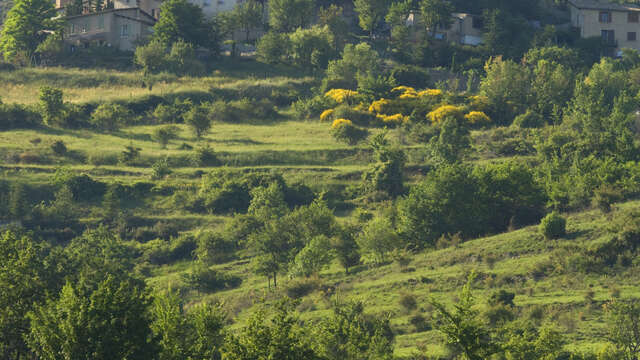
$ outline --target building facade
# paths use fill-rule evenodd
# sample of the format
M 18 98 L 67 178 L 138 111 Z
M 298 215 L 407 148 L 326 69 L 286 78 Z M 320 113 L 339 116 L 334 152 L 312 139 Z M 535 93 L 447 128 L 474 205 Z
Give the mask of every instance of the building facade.
M 482 44 L 483 29 L 482 17 L 464 13 L 451 13 L 451 25 L 447 28 L 438 27 L 434 33 L 428 32 L 421 20 L 419 14 L 415 13 L 411 13 L 407 19 L 407 26 L 411 27 L 414 31 L 412 37 L 414 41 L 418 40 L 426 35 L 430 35 L 437 39 L 453 42 L 465 45 L 471 45 L 476 46 Z
M 629 48 L 640 50 L 640 5 L 628 4 L 615 4 L 604 1 L 586 0 L 568 0 L 572 26 L 578 29 L 582 38 L 600 37 L 607 50 L 605 55 L 612 56 L 619 55 L 621 48 Z
M 107 9 L 92 12 L 93 5 L 89 2 L 83 2 L 83 7 L 81 13 L 77 15 L 65 16 L 66 23 L 64 37 L 66 43 L 72 46 L 85 47 L 93 45 L 111 47 L 123 51 L 133 51 L 139 41 L 152 34 L 152 29 L 159 16 L 160 0 L 116 0 L 109 3 Z M 56 6 L 62 13 L 72 0 L 56 0 Z

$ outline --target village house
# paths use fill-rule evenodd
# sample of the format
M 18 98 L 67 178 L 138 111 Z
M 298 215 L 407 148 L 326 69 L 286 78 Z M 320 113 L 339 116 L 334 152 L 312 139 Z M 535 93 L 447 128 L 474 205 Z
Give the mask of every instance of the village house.
M 439 27 L 431 35 L 437 39 L 453 42 L 465 45 L 471 45 L 476 46 L 482 44 L 483 26 L 482 21 L 482 17 L 470 14 L 462 13 L 451 13 L 452 20 L 451 24 L 447 29 Z M 418 39 L 428 33 L 422 24 L 419 14 L 411 13 L 407 20 L 407 25 L 414 29 L 414 40 Z
M 64 40 L 72 46 L 85 47 L 93 45 L 112 47 L 122 51 L 130 51 L 134 50 L 137 42 L 152 34 L 152 28 L 159 16 L 160 0 L 116 0 L 106 9 L 98 11 L 92 11 L 90 6 L 85 2 L 81 14 L 65 16 L 66 22 Z M 56 0 L 56 8 L 63 12 L 65 8 L 72 0 Z
M 640 50 L 640 40 L 638 36 L 640 32 L 640 5 L 628 4 L 616 4 L 603 1 L 587 0 L 568 0 L 572 26 L 578 29 L 582 38 L 599 37 L 602 39 L 606 49 L 605 55 L 610 56 L 615 56 L 620 54 L 621 49 L 626 48 L 630 48 Z

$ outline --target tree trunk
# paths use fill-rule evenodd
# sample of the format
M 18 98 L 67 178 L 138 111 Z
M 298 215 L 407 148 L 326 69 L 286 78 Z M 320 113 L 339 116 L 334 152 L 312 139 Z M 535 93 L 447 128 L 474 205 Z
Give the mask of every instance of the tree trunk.
M 275 271 L 273 274 L 274 284 L 274 288 L 277 288 L 277 280 L 276 282 L 277 277 L 277 273 Z

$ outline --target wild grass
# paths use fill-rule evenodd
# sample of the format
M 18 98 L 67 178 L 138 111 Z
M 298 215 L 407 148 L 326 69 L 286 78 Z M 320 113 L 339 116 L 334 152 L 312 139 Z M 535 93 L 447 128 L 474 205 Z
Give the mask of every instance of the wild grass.
M 416 354 L 431 355 L 445 354 L 438 331 L 414 332 L 407 313 L 400 304 L 400 292 L 408 292 L 416 297 L 418 306 L 416 311 L 431 322 L 431 308 L 427 301 L 432 297 L 448 304 L 452 303 L 470 271 L 475 270 L 480 276 L 474 285 L 474 291 L 480 311 L 487 306 L 486 300 L 493 292 L 502 288 L 516 293 L 516 310 L 525 315 L 532 307 L 543 307 L 543 321 L 555 322 L 568 338 L 567 348 L 589 351 L 600 349 L 603 344 L 600 340 L 607 330 L 600 304 L 611 299 L 611 283 L 620 288 L 620 298 L 637 297 L 640 293 L 640 286 L 631 274 L 638 269 L 632 268 L 615 276 L 594 274 L 550 273 L 538 281 L 529 273 L 535 264 L 546 259 L 554 249 L 567 242 L 579 242 L 587 246 L 604 234 L 609 225 L 596 210 L 572 214 L 569 218 L 569 238 L 553 241 L 544 240 L 537 227 L 532 226 L 511 232 L 465 242 L 455 247 L 423 252 L 414 255 L 410 265 L 416 271 L 404 272 L 394 263 L 379 267 L 359 266 L 348 277 L 337 263 L 321 274 L 322 283 L 335 287 L 339 297 L 363 300 L 369 312 L 392 318 L 392 325 L 396 333 L 396 356 L 407 359 Z M 267 289 L 266 279 L 252 274 L 248 260 L 241 259 L 215 267 L 241 276 L 245 279 L 241 287 L 208 295 L 189 293 L 187 298 L 192 303 L 214 298 L 224 300 L 239 327 L 245 321 L 260 298 L 274 299 L 294 280 L 283 277 L 277 291 Z M 320 292 L 314 292 L 303 298 L 304 308 L 302 319 L 317 320 L 326 316 L 331 302 Z M 159 269 L 150 280 L 153 285 L 162 288 L 179 281 L 178 274 L 189 269 L 181 263 Z M 638 208 L 640 201 L 633 201 L 617 205 L 615 217 Z M 594 294 L 595 306 L 585 304 L 585 296 L 592 290 Z M 491 265 L 485 260 L 490 256 L 496 259 Z
M 302 89 L 309 88 L 315 79 L 285 69 L 275 72 L 262 72 L 241 67 L 232 71 L 216 70 L 207 76 L 197 77 L 180 77 L 170 74 L 161 74 L 144 77 L 141 72 L 130 72 L 102 69 L 85 69 L 54 67 L 52 68 L 24 68 L 8 71 L 0 71 L 0 99 L 6 103 L 32 104 L 38 102 L 38 93 L 41 86 L 49 86 L 59 88 L 63 90 L 65 100 L 74 103 L 98 102 L 118 100 L 126 100 L 147 95 L 163 95 L 215 89 L 234 93 L 241 97 L 244 92 L 261 88 L 267 88 L 270 96 L 271 88 L 298 87 Z

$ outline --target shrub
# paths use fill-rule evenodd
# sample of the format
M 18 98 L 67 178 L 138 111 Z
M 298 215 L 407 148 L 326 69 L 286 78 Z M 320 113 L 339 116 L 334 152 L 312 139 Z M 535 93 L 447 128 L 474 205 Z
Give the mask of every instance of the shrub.
M 166 49 L 165 45 L 159 40 L 154 40 L 146 45 L 136 47 L 134 59 L 135 63 L 143 68 L 145 74 L 155 73 L 167 69 Z
M 493 306 L 497 305 L 501 305 L 514 306 L 513 299 L 514 301 L 515 295 L 513 292 L 506 291 L 502 289 L 497 292 L 492 294 L 489 300 L 489 304 Z
M 289 51 L 290 44 L 289 42 L 289 38 L 286 34 L 282 34 L 277 32 L 269 32 L 261 37 L 256 46 L 256 54 L 260 60 L 270 64 L 281 62 Z
M 240 285 L 242 281 L 239 277 L 230 275 L 223 272 L 214 270 L 209 268 L 203 264 L 197 263 L 195 267 L 189 272 L 183 275 L 183 279 L 188 286 L 203 292 L 212 292 L 223 289 L 236 287 Z
M 152 168 L 152 173 L 151 177 L 155 180 L 162 179 L 171 174 L 172 172 L 171 168 L 170 167 L 166 158 L 162 158 L 164 159 L 160 159 L 153 163 Z
M 403 293 L 400 295 L 399 304 L 408 312 L 409 312 L 416 309 L 417 307 L 417 301 L 416 296 L 410 293 Z
M 154 110 L 152 114 L 153 118 L 160 123 L 180 123 L 184 121 L 183 117 L 185 113 L 193 107 L 193 102 L 189 99 L 185 99 L 181 101 L 176 98 L 172 104 L 164 105 L 166 104 L 159 104 Z
M 343 105 L 336 107 L 333 113 L 333 118 L 336 119 L 340 119 L 340 118 L 349 120 L 355 124 L 361 126 L 369 126 L 373 124 L 376 119 L 375 115 L 367 111 L 355 108 L 346 105 Z
M 336 104 L 334 100 L 328 97 L 320 95 L 305 99 L 300 99 L 292 104 L 293 111 L 297 118 L 302 119 L 310 119 L 320 114 L 324 111 L 329 108 L 333 108 Z
M 65 155 L 67 151 L 67 148 L 63 140 L 57 140 L 52 143 L 51 148 L 51 149 L 55 155 L 61 156 Z
M 217 166 L 221 163 L 216 154 L 214 150 L 207 144 L 205 144 L 197 147 L 192 154 L 192 158 L 191 159 L 194 166 L 202 167 Z
M 357 91 L 350 90 L 346 89 L 331 89 L 325 93 L 325 97 L 332 99 L 338 104 L 349 103 L 353 101 L 355 97 L 359 95 Z
M 471 125 L 476 126 L 480 126 L 487 125 L 491 123 L 491 119 L 483 112 L 477 111 L 472 111 L 470 112 L 464 116 L 465 118 Z
M 218 264 L 229 260 L 233 257 L 236 247 L 234 241 L 230 241 L 220 234 L 209 231 L 199 232 L 197 236 L 197 247 L 195 253 L 198 260 L 205 264 Z
M 155 128 L 152 133 L 152 138 L 159 143 L 162 149 L 165 149 L 171 140 L 176 138 L 179 131 L 179 128 L 173 125 L 168 125 Z
M 120 153 L 118 158 L 119 162 L 123 163 L 124 164 L 130 164 L 140 156 L 141 148 L 137 148 L 131 144 L 126 146 L 125 145 L 125 150 L 124 150 Z
M 381 264 L 387 260 L 389 255 L 392 251 L 401 247 L 401 240 L 395 231 L 389 219 L 380 217 L 372 220 L 364 226 L 363 230 L 358 236 L 356 240 L 358 245 L 367 261 L 377 264 Z
M 62 118 L 64 111 L 63 92 L 59 89 L 47 86 L 42 86 L 39 91 L 39 97 L 42 116 L 44 123 L 50 126 L 55 125 L 60 125 L 62 122 Z
M 450 118 L 461 118 L 463 114 L 462 108 L 457 106 L 451 105 L 444 105 L 427 114 L 427 118 L 434 124 L 438 124 L 442 123 L 445 119 Z
M 0 130 L 7 130 L 15 128 L 32 128 L 41 124 L 42 122 L 42 118 L 36 107 L 28 107 L 24 105 L 12 103 L 13 104 L 2 104 L 0 101 Z
M 329 30 L 328 26 L 321 27 L 317 25 L 307 29 L 299 28 L 294 32 L 289 35 L 291 58 L 294 64 L 306 68 L 311 67 L 319 69 L 327 66 L 328 61 L 332 58 L 334 53 L 333 44 L 333 35 Z
M 75 201 L 89 201 L 94 200 L 103 196 L 107 189 L 107 185 L 103 182 L 95 180 L 93 178 L 86 174 L 77 175 L 63 169 L 59 169 L 54 176 L 53 182 L 56 186 L 69 188 Z
M 538 128 L 544 126 L 544 118 L 536 112 L 528 110 L 526 112 L 517 116 L 514 120 L 513 124 L 521 128 Z
M 303 297 L 307 295 L 318 288 L 320 284 L 318 280 L 313 278 L 306 278 L 304 279 L 300 279 L 290 282 L 285 290 L 287 296 L 293 299 L 298 299 Z
M 209 113 L 208 109 L 203 106 L 195 106 L 185 113 L 184 118 L 185 123 L 191 127 L 193 131 L 197 138 L 200 138 L 204 135 L 210 130 L 212 123 Z
M 383 124 L 395 127 L 400 125 L 407 124 L 409 121 L 409 117 L 401 114 L 396 114 L 392 115 L 387 115 L 381 116 L 379 117 L 383 123 Z
M 393 68 L 391 72 L 391 76 L 395 79 L 397 83 L 402 84 L 416 88 L 424 88 L 428 86 L 430 78 L 429 73 L 425 69 L 415 66 L 407 65 L 404 65 Z
M 197 75 L 204 72 L 204 66 L 196 57 L 193 45 L 182 40 L 180 40 L 173 43 L 170 51 L 167 57 L 167 61 L 172 72 L 176 74 L 186 74 Z
M 416 314 L 412 316 L 411 316 L 409 320 L 409 323 L 415 328 L 416 332 L 421 332 L 428 331 L 432 329 L 432 326 L 428 319 L 426 318 L 421 314 Z
M 327 109 L 320 114 L 320 119 L 321 121 L 325 121 L 329 120 L 333 118 L 334 109 Z
M 333 123 L 331 129 L 331 133 L 334 138 L 339 141 L 346 142 L 347 144 L 354 145 L 366 139 L 369 134 L 368 130 L 354 126 L 350 120 L 342 119 L 336 119 Z
M 121 105 L 112 103 L 103 103 L 96 108 L 92 114 L 90 120 L 91 124 L 100 129 L 110 131 L 116 131 L 119 127 L 131 122 L 132 114 L 128 109 Z
M 540 225 L 540 232 L 544 235 L 546 239 L 556 239 L 562 237 L 566 234 L 566 219 L 559 215 L 555 212 L 552 212 L 542 219 Z

